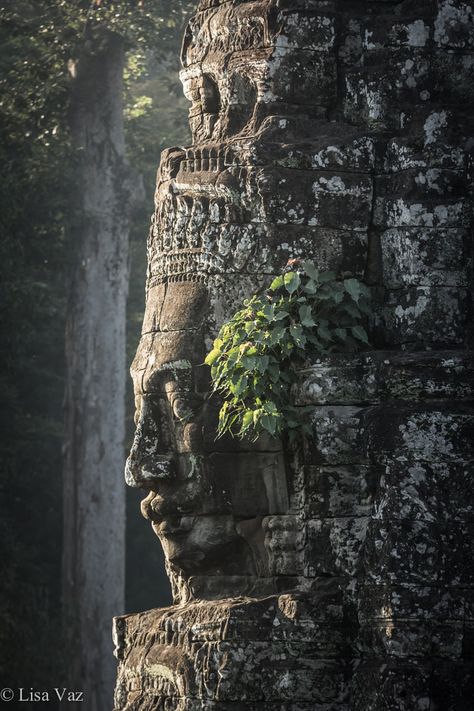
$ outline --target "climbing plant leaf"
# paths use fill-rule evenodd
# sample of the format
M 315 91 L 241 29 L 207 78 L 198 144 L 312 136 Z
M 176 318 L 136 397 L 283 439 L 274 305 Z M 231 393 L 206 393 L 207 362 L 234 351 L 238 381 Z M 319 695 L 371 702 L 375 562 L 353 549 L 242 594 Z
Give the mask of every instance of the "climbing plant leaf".
M 219 415 L 218 436 L 228 433 L 239 438 L 249 437 L 254 440 L 264 432 L 273 437 L 286 432 L 309 431 L 306 408 L 297 407 L 292 400 L 292 387 L 297 381 L 299 368 L 309 365 L 316 356 L 337 350 L 349 350 L 370 345 L 364 324 L 370 311 L 368 287 L 355 278 L 340 280 L 334 272 L 320 272 L 314 263 L 307 261 L 291 260 L 292 269 L 274 278 L 266 292 L 250 297 L 221 329 L 205 362 L 210 366 L 214 389 L 223 399 Z

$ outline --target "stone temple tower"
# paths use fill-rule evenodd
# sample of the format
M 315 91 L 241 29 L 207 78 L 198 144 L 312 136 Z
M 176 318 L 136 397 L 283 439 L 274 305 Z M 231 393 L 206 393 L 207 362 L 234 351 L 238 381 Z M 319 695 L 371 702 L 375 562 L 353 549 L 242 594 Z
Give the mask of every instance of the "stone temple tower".
M 141 508 L 162 542 L 175 605 L 115 619 L 115 643 L 119 666 L 114 709 L 120 711 L 470 711 L 474 700 L 474 438 L 472 324 L 472 169 L 474 90 L 473 8 L 467 0 L 202 0 L 188 25 L 183 42 L 181 78 L 190 107 L 192 146 L 171 148 L 162 155 L 148 246 L 147 302 L 142 335 L 132 369 L 136 393 L 137 433 L 127 464 L 126 481 L 147 491 Z M 217 405 L 210 397 L 209 371 L 202 361 L 219 327 L 248 296 L 296 257 L 314 260 L 320 267 L 360 278 L 372 287 L 374 310 L 370 352 L 323 357 L 302 373 L 296 403 L 311 407 L 312 437 L 297 451 L 287 451 L 279 441 L 264 438 L 255 444 L 215 438 Z

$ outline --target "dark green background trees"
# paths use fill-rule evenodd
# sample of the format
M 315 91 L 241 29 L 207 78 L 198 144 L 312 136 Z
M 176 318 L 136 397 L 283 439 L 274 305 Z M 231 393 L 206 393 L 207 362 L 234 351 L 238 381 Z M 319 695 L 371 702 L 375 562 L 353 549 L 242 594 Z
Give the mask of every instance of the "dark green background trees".
M 195 3 L 172 0 L 161 2 L 75 2 L 63 0 L 0 1 L 0 230 L 0 310 L 0 424 L 2 435 L 0 450 L 0 557 L 2 568 L 0 587 L 0 677 L 7 686 L 46 688 L 60 684 L 62 668 L 68 661 L 60 636 L 60 576 L 62 513 L 61 482 L 63 427 L 64 320 L 69 282 L 74 254 L 66 229 L 71 203 L 76 159 L 68 132 L 69 84 L 67 66 L 86 40 L 84 29 L 93 12 L 93 31 L 100 27 L 124 37 L 128 50 L 126 77 L 125 114 L 129 160 L 138 177 L 142 176 L 145 196 L 133 218 L 131 237 L 131 271 L 128 326 L 128 359 L 130 363 L 137 340 L 144 298 L 145 246 L 152 203 L 154 176 L 162 147 L 187 142 L 186 101 L 182 98 L 177 77 L 179 47 L 185 17 Z M 166 603 L 168 593 L 163 575 L 158 543 L 139 516 L 137 502 L 140 496 L 130 492 L 127 568 L 127 610 L 135 610 Z M 128 408 L 130 437 L 132 432 L 133 404 L 129 387 Z

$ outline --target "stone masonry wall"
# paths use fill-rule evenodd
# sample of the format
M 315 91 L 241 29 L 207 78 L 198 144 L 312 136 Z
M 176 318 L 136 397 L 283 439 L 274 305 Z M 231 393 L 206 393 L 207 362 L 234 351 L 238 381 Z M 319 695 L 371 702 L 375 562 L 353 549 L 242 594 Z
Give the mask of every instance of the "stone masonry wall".
M 472 349 L 472 172 L 474 88 L 473 5 L 457 0 L 254 0 L 202 0 L 187 29 L 182 51 L 184 91 L 191 103 L 192 146 L 169 149 L 161 159 L 150 239 L 146 311 L 142 338 L 133 368 L 137 406 L 137 434 L 127 468 L 127 482 L 149 491 L 142 507 L 163 544 L 175 599 L 174 606 L 116 618 L 114 635 L 119 663 L 115 711 L 470 711 L 474 706 L 474 567 L 472 556 L 474 517 L 474 355 Z M 322 357 L 303 373 L 293 396 L 300 406 L 310 406 L 314 436 L 292 452 L 277 442 L 246 443 L 214 442 L 216 407 L 208 402 L 209 378 L 201 363 L 213 336 L 244 298 L 277 273 L 294 257 L 312 258 L 321 268 L 362 278 L 372 287 L 374 311 L 369 352 Z M 195 416 L 184 426 L 178 413 L 192 407 Z

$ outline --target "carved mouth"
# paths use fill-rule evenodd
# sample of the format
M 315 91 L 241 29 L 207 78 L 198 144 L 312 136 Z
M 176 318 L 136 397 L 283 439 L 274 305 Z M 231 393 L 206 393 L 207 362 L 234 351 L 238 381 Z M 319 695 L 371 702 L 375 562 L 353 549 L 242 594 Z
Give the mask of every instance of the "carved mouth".
M 192 528 L 193 518 L 186 516 L 173 516 L 163 519 L 160 523 L 154 522 L 153 526 L 154 531 L 159 535 L 176 537 L 177 536 L 184 536 L 188 534 Z
M 155 532 L 165 535 L 172 534 L 186 533 L 191 529 L 194 517 L 181 509 L 178 510 L 169 499 L 165 499 L 159 495 L 152 491 L 148 495 L 141 503 L 141 510 L 144 517 L 152 522 Z
M 166 500 L 155 492 L 152 492 L 142 501 L 141 508 L 143 516 L 151 521 L 153 530 L 158 536 L 171 537 L 173 538 L 186 536 L 192 529 L 194 520 L 194 516 L 185 514 L 181 511 L 177 511 L 172 502 L 168 498 Z
M 160 511 L 158 506 L 161 502 L 163 509 L 164 500 L 154 492 L 150 491 L 148 495 L 141 501 L 141 511 L 144 518 L 158 524 L 164 519 L 164 510 Z

